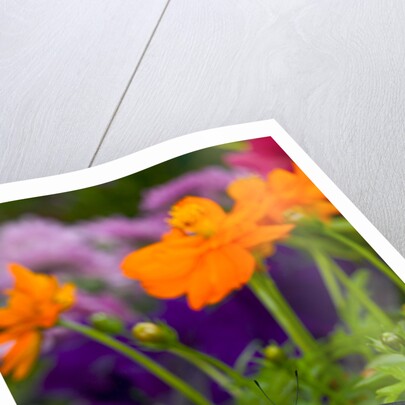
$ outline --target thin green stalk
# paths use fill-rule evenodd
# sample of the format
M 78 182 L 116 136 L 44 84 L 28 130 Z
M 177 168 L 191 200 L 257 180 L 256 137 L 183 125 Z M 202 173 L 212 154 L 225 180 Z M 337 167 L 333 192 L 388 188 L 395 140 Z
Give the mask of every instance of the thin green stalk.
M 229 366 L 221 361 L 213 357 L 193 349 L 178 342 L 177 347 L 181 350 L 186 351 L 190 353 L 194 356 L 218 369 L 219 370 L 224 373 L 234 381 L 238 385 L 242 386 L 251 385 L 251 382 L 239 373 Z
M 248 344 L 240 354 L 237 359 L 234 366 L 235 371 L 242 375 L 244 374 L 249 363 L 253 357 L 254 354 L 258 351 L 261 346 L 261 345 L 258 340 L 253 340 Z
M 238 397 L 241 393 L 240 388 L 236 385 L 233 382 L 227 375 L 225 375 L 215 367 L 198 356 L 196 355 L 195 351 L 191 349 L 186 346 L 181 345 L 177 345 L 172 348 L 168 349 L 168 351 L 184 359 L 194 365 L 202 371 L 220 386 L 230 394 L 235 397 Z
M 352 281 L 342 269 L 332 260 L 325 257 L 325 259 L 329 261 L 329 266 L 330 270 L 334 273 L 336 277 L 357 299 L 369 312 L 379 322 L 386 327 L 390 329 L 394 328 L 394 324 L 381 308 L 377 305 L 355 284 Z
M 341 217 L 336 217 L 329 223 L 328 224 L 328 228 L 333 230 L 336 231 L 348 233 L 356 233 L 357 231 L 353 227 L 345 218 Z
M 287 334 L 303 352 L 312 352 L 317 351 L 318 346 L 316 341 L 298 318 L 284 298 L 271 278 L 266 272 L 257 270 L 249 282 L 250 288 L 257 297 L 268 310 L 270 313 L 278 322 Z
M 354 241 L 336 232 L 331 229 L 325 228 L 325 233 L 335 240 L 351 248 L 359 254 L 377 268 L 381 271 L 389 278 L 405 293 L 405 284 L 382 260 L 371 252 L 366 248 L 360 245 Z
M 327 384 L 318 380 L 315 376 L 312 376 L 308 374 L 304 373 L 303 375 L 300 375 L 300 381 L 304 382 L 308 385 L 316 389 L 323 394 L 328 396 L 332 399 L 338 399 L 341 395 L 341 394 L 330 389 Z M 287 363 L 280 364 L 282 369 L 290 374 L 292 370 L 291 369 L 291 364 Z M 325 352 L 325 356 L 330 354 Z M 330 367 L 330 362 L 327 366 Z M 257 364 L 263 364 L 258 362 Z
M 212 405 L 212 403 L 205 398 L 199 392 L 157 363 L 142 353 L 108 335 L 87 326 L 70 321 L 60 319 L 59 324 L 64 327 L 87 337 L 90 339 L 108 347 L 130 359 L 153 374 L 174 389 L 178 391 L 195 404 L 200 405 Z
M 332 300 L 337 311 L 339 313 L 344 305 L 344 298 L 340 287 L 335 277 L 331 271 L 329 267 L 329 259 L 323 254 L 317 250 L 310 250 L 311 253 L 321 275 Z

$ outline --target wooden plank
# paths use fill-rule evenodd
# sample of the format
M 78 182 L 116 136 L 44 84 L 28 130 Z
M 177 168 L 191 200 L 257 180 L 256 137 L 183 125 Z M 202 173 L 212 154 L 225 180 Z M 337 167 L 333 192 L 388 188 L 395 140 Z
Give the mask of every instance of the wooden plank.
M 21 1 L 3 0 L 0 9 L 0 180 L 4 182 L 43 176 L 74 170 L 88 166 L 107 126 L 166 4 L 166 0 L 27 0 Z
M 404 1 L 362 0 L 356 2 L 295 0 L 236 0 L 172 0 L 138 72 L 95 160 L 96 164 L 117 158 L 169 138 L 203 129 L 274 117 L 401 252 L 405 254 L 405 217 L 403 210 L 405 199 L 404 155 L 405 147 L 405 77 L 403 70 L 405 55 Z

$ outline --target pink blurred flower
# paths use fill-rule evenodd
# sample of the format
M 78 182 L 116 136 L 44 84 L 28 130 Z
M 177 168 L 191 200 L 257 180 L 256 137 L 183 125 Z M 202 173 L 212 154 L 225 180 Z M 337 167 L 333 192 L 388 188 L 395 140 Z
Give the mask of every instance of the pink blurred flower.
M 108 291 L 96 294 L 91 294 L 87 292 L 79 290 L 76 295 L 76 302 L 72 309 L 65 314 L 66 318 L 80 321 L 95 313 L 101 312 L 111 316 L 116 316 L 127 322 L 135 323 L 135 321 L 139 320 L 139 315 L 134 312 L 120 297 L 116 297 Z
M 7 288 L 12 281 L 7 268 L 8 263 L 16 262 L 28 267 L 37 272 L 54 273 L 63 279 L 69 280 L 84 279 L 100 279 L 112 287 L 121 287 L 129 284 L 121 274 L 119 266 L 123 256 L 131 250 L 131 246 L 122 246 L 112 249 L 95 246 L 85 233 L 73 225 L 66 225 L 55 220 L 51 219 L 32 217 L 26 217 L 15 221 L 11 221 L 0 226 L 0 288 Z
M 229 153 L 224 158 L 225 162 L 231 166 L 245 169 L 263 175 L 265 175 L 273 169 L 280 168 L 288 170 L 292 170 L 292 162 L 288 156 L 276 142 L 270 137 L 255 139 L 248 141 L 249 149 L 245 151 Z
M 84 236 L 95 246 L 105 247 L 111 249 L 117 246 L 131 246 L 133 251 L 134 247 L 147 242 L 153 242 L 159 240 L 162 234 L 169 230 L 165 221 L 165 216 L 155 216 L 140 218 L 130 218 L 119 216 L 98 219 L 80 222 L 75 227 L 76 231 L 80 232 Z
M 229 183 L 236 178 L 236 173 L 217 166 L 210 166 L 200 170 L 189 172 L 163 184 L 152 188 L 144 192 L 140 206 L 143 211 L 156 215 L 160 212 L 164 213 L 165 217 L 169 207 L 186 195 L 191 195 L 209 198 L 220 203 L 226 203 L 226 197 L 225 190 Z

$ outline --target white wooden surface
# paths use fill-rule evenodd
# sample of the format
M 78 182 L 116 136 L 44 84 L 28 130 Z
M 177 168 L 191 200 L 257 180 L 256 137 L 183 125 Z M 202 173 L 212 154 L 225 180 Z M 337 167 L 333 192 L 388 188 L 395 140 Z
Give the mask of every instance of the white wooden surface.
M 24 179 L 69 171 L 112 160 L 166 139 L 198 130 L 275 117 L 338 185 L 401 252 L 405 254 L 405 162 L 405 3 L 401 0 L 176 0 L 41 0 L 0 1 L 0 182 Z
M 0 174 L 3 182 L 49 175 L 87 167 L 96 150 L 120 99 L 138 63 L 165 5 L 164 0 L 0 0 Z

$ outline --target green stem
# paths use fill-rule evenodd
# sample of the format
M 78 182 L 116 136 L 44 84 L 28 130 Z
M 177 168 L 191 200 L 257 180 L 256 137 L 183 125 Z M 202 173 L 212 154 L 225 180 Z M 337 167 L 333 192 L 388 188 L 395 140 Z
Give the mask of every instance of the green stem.
M 209 363 L 205 361 L 199 356 L 196 355 L 195 351 L 191 349 L 186 346 L 181 345 L 177 345 L 172 348 L 168 349 L 168 351 L 184 359 L 194 365 L 202 371 L 207 375 L 220 386 L 233 396 L 238 397 L 241 393 L 240 389 L 225 375 L 220 371 Z
M 370 360 L 370 354 L 366 353 L 367 348 L 369 347 L 367 344 L 367 337 L 363 334 L 350 334 L 350 345 L 346 340 L 342 343 L 334 343 L 329 346 L 324 350 L 325 354 L 329 358 L 334 361 L 340 360 L 352 355 L 361 354 L 365 359 Z
M 328 228 L 333 230 L 336 231 L 348 233 L 356 233 L 357 231 L 353 227 L 345 218 L 341 217 L 336 217 L 329 223 L 328 224 Z
M 342 395 L 330 389 L 327 384 L 318 379 L 316 375 L 306 373 L 302 374 L 304 375 L 300 375 L 300 382 L 304 382 L 308 385 L 316 389 L 321 393 L 327 395 L 332 399 L 338 399 Z M 280 365 L 280 371 L 284 371 L 291 375 L 292 371 L 297 368 L 297 364 L 289 362 L 285 362 Z M 330 370 L 330 363 L 327 365 Z M 292 363 L 294 365 L 292 368 Z M 319 375 L 319 370 L 318 373 Z
M 370 313 L 379 322 L 386 327 L 390 329 L 394 328 L 394 323 L 390 319 L 383 310 L 382 310 L 368 297 L 366 293 L 355 284 L 352 281 L 342 269 L 332 260 L 325 257 L 325 260 L 328 260 L 328 266 L 330 270 L 334 273 L 336 277 L 357 299 Z
M 106 346 L 132 360 L 136 363 L 150 372 L 168 385 L 182 394 L 195 404 L 202 405 L 212 405 L 212 403 L 205 398 L 197 391 L 179 378 L 158 364 L 142 353 L 131 347 L 99 331 L 84 325 L 65 320 L 60 320 L 58 323 L 66 328 L 76 332 L 89 338 L 94 341 Z
M 247 385 L 251 386 L 251 382 L 249 381 L 238 372 L 232 368 L 221 361 L 215 358 L 208 355 L 195 350 L 189 347 L 179 343 L 176 347 L 181 350 L 186 351 L 202 361 L 203 361 L 211 365 L 227 375 L 229 377 L 238 385 L 242 386 Z
M 329 259 L 323 254 L 317 250 L 311 250 L 310 253 L 311 253 L 321 275 L 332 300 L 337 311 L 340 312 L 343 307 L 345 301 L 342 292 L 338 283 L 330 269 L 329 263 Z
M 405 293 L 405 285 L 403 281 L 389 268 L 379 257 L 375 255 L 366 248 L 362 246 L 348 238 L 336 232 L 331 229 L 325 228 L 325 233 L 335 240 L 349 247 L 355 251 L 377 268 L 381 271 L 389 278 Z
M 278 322 L 287 334 L 304 353 L 309 352 L 317 351 L 318 346 L 316 341 L 304 326 L 298 318 L 287 302 L 279 291 L 273 280 L 268 276 L 267 272 L 261 271 L 256 271 L 249 283 L 250 288 L 257 297 L 268 310 L 270 313 Z
M 253 340 L 247 345 L 238 357 L 235 363 L 234 367 L 235 371 L 242 375 L 245 373 L 247 367 L 249 362 L 250 362 L 254 355 L 259 349 L 261 345 L 258 340 Z

